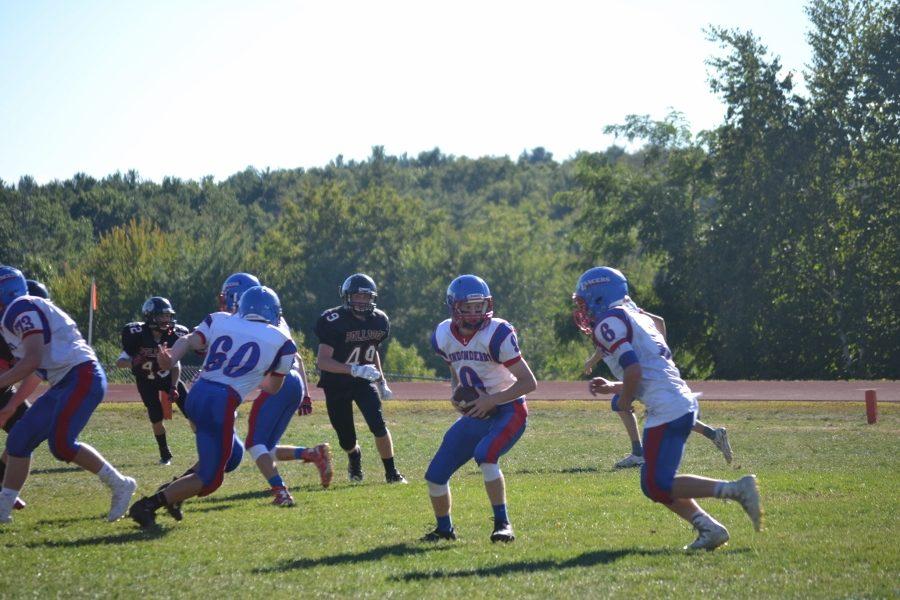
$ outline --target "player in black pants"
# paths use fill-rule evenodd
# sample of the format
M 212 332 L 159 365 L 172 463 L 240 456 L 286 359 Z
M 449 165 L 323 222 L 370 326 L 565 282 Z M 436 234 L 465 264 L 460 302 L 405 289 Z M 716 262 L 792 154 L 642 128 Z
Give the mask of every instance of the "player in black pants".
M 329 419 L 338 436 L 340 446 L 349 454 L 348 475 L 352 482 L 362 482 L 361 452 L 355 430 L 352 405 L 356 403 L 373 435 L 385 469 L 385 478 L 388 483 L 408 483 L 395 467 L 391 434 L 386 427 L 382 413 L 382 399 L 390 399 L 392 395 L 382 373 L 378 347 L 389 335 L 390 327 L 387 315 L 376 307 L 377 289 L 373 279 L 360 273 L 349 276 L 340 288 L 343 305 L 326 310 L 318 319 L 314 330 L 320 341 L 317 353 L 317 366 L 322 373 L 318 385 L 324 391 Z
M 137 388 L 148 413 L 159 449 L 161 465 L 171 464 L 172 455 L 167 443 L 160 392 L 168 394 L 169 399 L 176 404 L 185 416 L 184 405 L 188 392 L 180 379 L 180 365 L 169 371 L 161 371 L 157 362 L 158 345 L 164 343 L 170 348 L 181 337 L 189 333 L 186 327 L 176 324 L 176 314 L 171 304 L 166 298 L 155 296 L 148 299 L 142 307 L 143 322 L 127 323 L 121 333 L 123 351 L 115 363 L 117 367 L 131 369 L 136 379 Z
M 12 412 L 5 410 L 11 399 L 18 394 L 28 397 L 36 388 L 41 380 L 35 375 L 23 381 L 19 386 L 9 386 L 0 390 L 0 427 L 8 434 L 12 428 L 21 418 L 31 405 L 27 400 L 16 407 Z M 14 358 L 4 338 L 0 335 L 0 373 L 11 368 L 14 362 Z M 46 287 L 40 282 L 31 279 L 27 280 L 28 295 L 40 297 L 49 300 L 49 293 Z M 5 475 L 7 454 L 4 450 L 0 459 L 0 482 L 2 482 Z M 13 508 L 18 510 L 25 508 L 26 504 L 21 498 L 16 498 Z

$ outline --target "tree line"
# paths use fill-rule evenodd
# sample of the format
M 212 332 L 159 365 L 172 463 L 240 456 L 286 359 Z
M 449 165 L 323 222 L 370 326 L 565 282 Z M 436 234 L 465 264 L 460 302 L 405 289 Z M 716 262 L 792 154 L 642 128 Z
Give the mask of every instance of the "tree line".
M 351 272 L 366 271 L 380 285 L 379 304 L 391 316 L 394 335 L 385 358 L 386 371 L 444 376 L 443 363 L 430 352 L 429 333 L 447 314 L 443 295 L 451 278 L 470 271 L 485 278 L 494 293 L 496 313 L 516 325 L 524 353 L 540 378 L 577 378 L 591 347 L 571 325 L 571 292 L 582 269 L 599 264 L 618 266 L 628 275 L 636 302 L 665 316 L 675 357 L 688 377 L 747 378 L 896 378 L 900 373 L 900 284 L 897 231 L 900 204 L 900 4 L 873 0 L 819 0 L 809 3 L 811 60 L 805 72 L 806 89 L 797 89 L 794 78 L 751 32 L 712 28 L 706 33 L 720 50 L 709 60 L 711 88 L 727 106 L 723 123 L 695 136 L 677 111 L 658 119 L 634 114 L 606 130 L 640 149 L 628 153 L 620 145 L 558 161 L 543 147 L 525 151 L 518 157 L 455 157 L 435 149 L 413 157 L 388 155 L 377 145 L 365 161 L 334 160 L 322 168 L 266 171 L 249 168 L 226 179 L 144 181 L 135 170 L 96 179 L 84 174 L 40 185 L 25 175 L 15 185 L 0 181 L 0 259 L 47 283 L 56 301 L 86 328 L 89 282 L 95 277 L 101 298 L 94 325 L 96 346 L 107 363 L 118 353 L 118 332 L 150 295 L 164 295 L 174 302 L 180 321 L 191 326 L 213 309 L 220 284 L 232 271 L 250 271 L 280 294 L 285 315 L 309 355 L 315 344 L 311 328 L 321 311 L 339 303 L 338 286 Z

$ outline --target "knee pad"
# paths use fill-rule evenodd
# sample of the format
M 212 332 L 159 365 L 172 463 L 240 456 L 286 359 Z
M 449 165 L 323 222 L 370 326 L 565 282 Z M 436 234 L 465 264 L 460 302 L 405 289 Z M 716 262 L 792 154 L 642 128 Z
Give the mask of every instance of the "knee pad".
M 267 454 L 271 454 L 268 450 L 265 445 L 261 444 L 257 444 L 248 448 L 247 447 L 247 451 L 255 462 L 262 456 Z
M 498 464 L 494 463 L 482 463 L 480 467 L 482 471 L 485 483 L 496 480 L 502 477 L 502 473 L 500 469 Z
M 236 437 L 232 447 L 232 452 L 225 466 L 225 472 L 231 472 L 239 466 L 242 460 L 244 453 L 244 446 Z
M 428 480 L 429 496 L 434 497 L 440 497 L 449 494 L 449 484 L 436 484 L 429 481 Z

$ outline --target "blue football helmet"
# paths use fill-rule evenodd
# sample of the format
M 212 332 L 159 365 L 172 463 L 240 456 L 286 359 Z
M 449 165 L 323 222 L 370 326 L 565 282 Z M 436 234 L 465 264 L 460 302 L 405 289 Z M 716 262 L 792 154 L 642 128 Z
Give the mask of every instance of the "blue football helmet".
M 276 326 L 280 323 L 282 315 L 280 301 L 276 293 L 270 288 L 262 286 L 253 286 L 246 290 L 241 296 L 239 301 L 238 314 L 243 318 L 256 321 L 264 321 Z
M 586 334 L 591 335 L 597 319 L 612 306 L 620 303 L 628 295 L 628 286 L 626 278 L 619 270 L 608 267 L 594 267 L 584 272 L 579 279 L 572 297 L 575 304 L 573 315 L 576 326 Z
M 247 273 L 239 272 L 231 275 L 226 279 L 222 286 L 219 296 L 219 310 L 221 311 L 233 313 L 237 312 L 241 295 L 247 290 L 252 287 L 262 285 L 256 276 Z
M 8 306 L 17 298 L 28 294 L 28 289 L 26 280 L 20 270 L 10 266 L 0 266 L 0 306 Z
M 38 297 L 49 300 L 51 298 L 48 290 L 44 284 L 36 280 L 28 279 L 26 282 L 28 293 L 28 295 Z
M 446 301 L 452 321 L 458 327 L 462 326 L 472 329 L 479 329 L 493 317 L 493 300 L 488 286 L 484 280 L 475 275 L 467 274 L 458 277 L 451 282 L 447 290 Z M 481 303 L 479 308 L 473 303 Z

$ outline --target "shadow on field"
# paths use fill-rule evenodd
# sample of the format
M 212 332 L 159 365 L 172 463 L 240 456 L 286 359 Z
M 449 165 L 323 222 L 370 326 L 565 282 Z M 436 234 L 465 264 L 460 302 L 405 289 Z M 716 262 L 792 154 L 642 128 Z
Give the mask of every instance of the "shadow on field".
M 597 467 L 570 467 L 572 468 L 554 469 L 521 469 L 510 472 L 513 474 L 521 474 L 525 475 L 534 474 L 574 474 L 591 473 L 608 472 L 614 469 L 601 469 Z
M 207 503 L 222 503 L 242 500 L 263 498 L 270 497 L 271 493 L 266 490 L 254 490 L 226 495 L 209 497 L 202 502 Z
M 320 558 L 308 558 L 285 561 L 275 566 L 252 569 L 253 574 L 263 574 L 310 568 L 318 566 L 329 566 L 362 562 L 367 561 L 378 561 L 384 558 L 397 556 L 397 557 L 421 554 L 437 550 L 447 550 L 453 546 L 447 545 L 430 545 L 426 546 L 419 544 L 402 543 L 393 545 L 379 547 L 360 552 L 339 554 Z
M 55 519 L 43 519 L 36 522 L 36 525 L 55 525 L 60 526 L 82 522 L 106 520 L 105 519 L 107 515 L 99 514 L 92 516 L 70 517 Z
M 185 508 L 188 512 L 197 513 L 201 513 L 221 511 L 227 510 L 233 507 L 235 503 L 229 502 L 227 503 L 202 505 L 195 507 L 189 505 Z
M 72 472 L 79 472 L 83 470 L 80 467 L 75 466 L 71 467 L 56 467 L 37 469 L 30 470 L 30 474 L 56 474 Z
M 400 576 L 393 576 L 389 579 L 396 581 L 415 581 L 446 578 L 489 577 L 498 577 L 520 573 L 531 573 L 537 571 L 556 571 L 562 569 L 588 567 L 608 564 L 629 556 L 648 556 L 669 555 L 691 557 L 683 551 L 674 549 L 658 549 L 625 548 L 613 550 L 600 550 L 588 552 L 563 561 L 553 560 L 539 560 L 514 562 L 495 566 L 455 571 L 438 570 L 422 572 L 413 572 Z
M 156 527 L 152 529 L 132 531 L 113 535 L 97 536 L 73 540 L 47 540 L 25 544 L 29 548 L 71 548 L 89 546 L 95 546 L 111 544 L 118 544 L 153 540 L 165 536 L 169 530 L 165 528 Z

